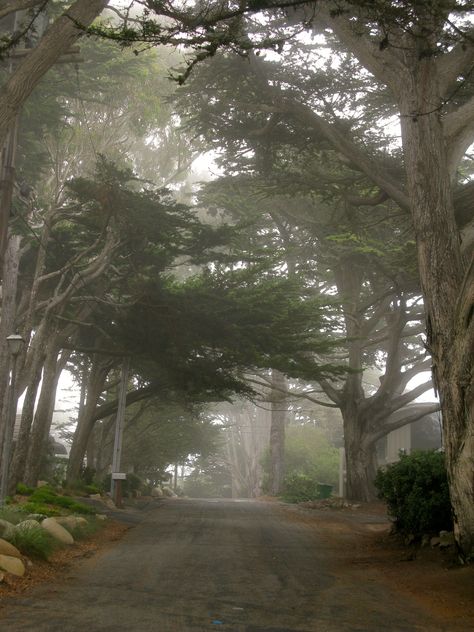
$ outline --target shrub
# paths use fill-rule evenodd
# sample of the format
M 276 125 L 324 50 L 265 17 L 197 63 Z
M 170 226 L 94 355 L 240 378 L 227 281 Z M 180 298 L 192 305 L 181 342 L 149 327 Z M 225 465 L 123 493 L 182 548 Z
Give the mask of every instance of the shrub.
M 79 524 L 72 526 L 66 523 L 61 525 L 73 536 L 74 540 L 78 540 L 86 538 L 98 531 L 104 524 L 93 517 L 87 518 L 87 523 Z
M 405 534 L 412 534 L 416 537 L 420 537 L 424 534 L 437 533 L 441 530 L 452 530 L 453 524 L 447 476 L 443 453 L 432 451 L 416 451 L 409 455 L 402 455 L 398 462 L 388 466 L 385 470 L 379 470 L 375 480 L 375 484 L 379 491 L 379 498 L 383 499 L 387 504 L 389 515 L 395 519 L 395 529 L 399 532 Z
M 313 478 L 305 474 L 297 473 L 293 473 L 284 478 L 283 492 L 282 496 L 285 501 L 295 503 L 318 499 L 319 495 L 318 482 Z
M 22 508 L 23 506 L 16 507 L 8 506 L 4 506 L 0 508 L 0 519 L 4 520 L 11 523 L 15 525 L 24 520 L 25 520 L 25 514 Z
M 23 511 L 29 514 L 42 514 L 51 517 L 59 515 L 60 511 L 49 505 L 43 503 L 35 502 L 28 502 L 20 506 Z
M 54 507 L 59 507 L 75 513 L 88 514 L 95 513 L 95 510 L 86 505 L 79 503 L 72 498 L 58 495 L 52 488 L 45 486 L 46 487 L 37 488 L 30 497 L 30 503 L 45 505 L 51 505 Z
M 35 490 L 35 488 L 30 487 L 22 483 L 18 483 L 16 489 L 16 493 L 20 495 L 31 495 Z
M 40 527 L 31 527 L 22 529 L 17 527 L 13 535 L 10 539 L 10 542 L 19 549 L 22 554 L 43 559 L 47 559 L 55 549 L 59 548 L 60 543 L 56 540 L 44 529 Z

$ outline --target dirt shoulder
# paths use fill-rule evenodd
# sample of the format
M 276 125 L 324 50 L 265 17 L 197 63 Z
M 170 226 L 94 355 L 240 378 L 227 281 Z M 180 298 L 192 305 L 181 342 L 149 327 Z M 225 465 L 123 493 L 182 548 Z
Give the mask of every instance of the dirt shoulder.
M 0 584 L 0 608 L 5 597 L 11 597 L 17 595 L 22 595 L 36 585 L 48 582 L 60 581 L 74 565 L 84 559 L 90 558 L 103 552 L 123 537 L 131 525 L 107 519 L 97 532 L 83 540 L 77 541 L 71 546 L 57 550 L 47 561 L 38 559 L 26 560 L 27 571 L 23 577 L 19 577 L 6 573 L 3 580 Z
M 474 566 L 459 566 L 453 551 L 427 547 L 423 548 L 407 547 L 390 533 L 391 525 L 386 515 L 385 506 L 379 503 L 374 503 L 339 509 L 321 508 L 287 505 L 282 505 L 282 510 L 295 521 L 304 523 L 315 530 L 331 550 L 336 563 L 336 571 L 343 577 L 350 573 L 359 575 L 363 578 L 364 570 L 376 571 L 384 582 L 399 593 L 409 595 L 448 629 L 450 625 L 456 624 L 456 629 L 474 630 Z

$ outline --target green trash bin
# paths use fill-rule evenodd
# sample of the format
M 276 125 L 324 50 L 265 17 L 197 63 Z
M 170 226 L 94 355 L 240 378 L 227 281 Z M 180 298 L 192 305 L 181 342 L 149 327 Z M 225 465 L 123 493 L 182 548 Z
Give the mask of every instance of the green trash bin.
M 331 497 L 333 486 L 328 484 L 318 484 L 317 487 L 320 500 L 321 499 L 326 499 Z

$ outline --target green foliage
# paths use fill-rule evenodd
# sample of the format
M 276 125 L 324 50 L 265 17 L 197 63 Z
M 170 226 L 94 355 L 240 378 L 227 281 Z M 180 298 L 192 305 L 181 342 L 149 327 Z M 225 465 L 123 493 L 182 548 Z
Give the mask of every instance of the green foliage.
M 319 490 L 317 481 L 314 478 L 302 473 L 294 472 L 284 478 L 283 499 L 287 502 L 294 503 L 315 500 L 320 498 Z
M 87 523 L 78 524 L 74 526 L 72 526 L 66 523 L 61 525 L 71 534 L 75 541 L 83 539 L 89 537 L 98 531 L 104 524 L 93 517 L 87 517 Z
M 19 549 L 22 554 L 43 559 L 47 559 L 56 549 L 60 547 L 60 543 L 51 536 L 46 530 L 41 527 L 36 527 L 20 528 L 16 527 L 13 535 L 10 539 L 10 542 Z
M 31 487 L 29 487 L 26 485 L 22 483 L 17 483 L 16 493 L 20 495 L 26 495 L 24 496 L 31 495 L 35 490 L 35 488 Z
M 25 519 L 25 513 L 23 510 L 23 505 L 19 506 L 6 506 L 0 507 L 0 519 L 4 520 L 13 524 L 17 524 Z
M 60 510 L 53 507 L 51 505 L 40 502 L 28 502 L 22 505 L 23 512 L 24 511 L 31 514 L 43 514 L 49 517 L 52 517 L 60 515 Z
M 52 506 L 54 511 L 56 507 L 67 510 L 71 512 L 85 514 L 91 514 L 96 512 L 91 508 L 78 502 L 71 498 L 57 494 L 52 488 L 45 486 L 46 487 L 37 488 L 30 497 L 30 504 L 37 506 L 40 505 Z M 45 513 L 44 511 L 40 511 L 37 513 Z
M 318 485 L 322 483 L 334 486 L 338 485 L 339 457 L 339 451 L 331 445 L 321 430 L 311 425 L 303 425 L 301 426 L 290 426 L 287 430 L 285 442 L 285 467 L 287 473 L 284 484 L 284 498 L 289 502 L 299 502 L 321 498 L 321 494 Z M 263 458 L 262 463 L 267 481 L 270 468 L 270 457 L 268 449 Z
M 416 451 L 409 455 L 401 455 L 399 461 L 378 472 L 375 483 L 379 491 L 379 497 L 387 503 L 389 515 L 395 519 L 395 527 L 398 532 L 405 534 L 412 534 L 419 537 L 427 533 L 436 533 L 442 530 L 452 530 L 453 524 L 444 454 L 436 451 Z

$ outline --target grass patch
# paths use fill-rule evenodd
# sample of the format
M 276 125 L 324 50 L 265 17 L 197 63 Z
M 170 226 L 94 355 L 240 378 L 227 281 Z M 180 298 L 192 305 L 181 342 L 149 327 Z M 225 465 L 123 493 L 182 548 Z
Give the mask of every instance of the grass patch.
M 20 495 L 28 496 L 34 493 L 35 489 L 36 488 L 30 487 L 22 483 L 18 483 L 17 487 L 16 488 L 16 493 Z
M 73 527 L 67 524 L 61 524 L 72 536 L 75 540 L 79 540 L 84 539 L 96 533 L 103 525 L 103 523 L 94 518 L 88 518 L 87 523 L 79 524 Z
M 14 533 L 10 540 L 11 543 L 19 549 L 22 554 L 33 557 L 44 559 L 48 559 L 53 552 L 62 545 L 56 540 L 43 528 L 34 526 L 27 528 L 16 528 Z
M 52 488 L 44 486 L 46 487 L 37 488 L 30 497 L 30 502 L 36 505 L 50 505 L 53 507 L 57 507 L 71 511 L 72 513 L 85 514 L 94 514 L 95 510 L 89 506 L 79 503 L 72 498 L 65 496 L 58 495 Z M 41 514 L 45 512 L 37 512 Z
M 4 520 L 10 523 L 15 525 L 25 520 L 25 512 L 20 508 L 14 508 L 11 506 L 5 506 L 0 509 L 0 519 Z
M 21 506 L 23 511 L 28 514 L 42 514 L 48 517 L 52 517 L 60 515 L 60 511 L 49 505 L 43 503 L 35 502 L 27 502 Z

